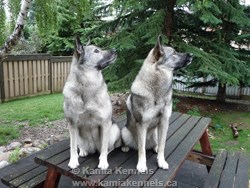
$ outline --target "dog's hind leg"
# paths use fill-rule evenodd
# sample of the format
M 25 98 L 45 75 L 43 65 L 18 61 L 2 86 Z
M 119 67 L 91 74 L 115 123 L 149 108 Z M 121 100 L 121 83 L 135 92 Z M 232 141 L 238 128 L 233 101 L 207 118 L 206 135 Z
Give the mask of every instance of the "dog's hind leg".
M 129 147 L 137 148 L 132 135 L 130 131 L 126 128 L 128 127 L 123 127 L 121 131 L 122 141 L 122 145 L 121 150 L 124 152 L 128 152 L 130 148 Z
M 78 142 L 79 154 L 80 157 L 84 157 L 88 155 L 86 148 L 86 145 L 82 140 L 80 136 L 80 134 L 77 139 L 78 139 L 77 142 Z
M 109 137 L 109 142 L 108 153 L 112 151 L 114 149 L 121 146 L 121 132 L 119 128 L 116 123 L 113 123 L 111 127 L 111 130 L 110 135 L 111 135 L 113 136 Z
M 80 149 L 79 154 L 80 157 L 84 157 L 87 156 L 87 152 L 81 147 L 79 147 L 79 151 Z
M 75 125 L 71 125 L 69 122 L 68 127 L 70 135 L 70 160 L 68 166 L 73 169 L 77 167 L 78 165 L 79 167 L 78 159 L 77 146 L 78 132 L 78 128 L 72 127 Z
M 101 126 L 101 150 L 99 159 L 99 163 L 98 168 L 102 169 L 103 170 L 107 169 L 109 165 L 107 159 L 108 151 L 109 139 L 110 131 L 112 124 L 112 122 L 110 121 Z

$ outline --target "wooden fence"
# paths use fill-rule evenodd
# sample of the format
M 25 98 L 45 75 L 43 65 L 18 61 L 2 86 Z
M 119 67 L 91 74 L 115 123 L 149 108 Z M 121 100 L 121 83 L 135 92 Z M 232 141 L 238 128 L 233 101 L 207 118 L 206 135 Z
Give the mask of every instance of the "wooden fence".
M 187 84 L 186 86 L 185 83 L 187 80 L 186 78 L 182 77 L 175 77 L 175 79 L 180 81 L 182 82 L 177 82 L 173 85 L 173 89 L 180 91 L 195 93 L 198 93 L 206 95 L 216 96 L 218 91 L 218 84 L 217 84 L 213 87 L 208 86 L 210 87 L 194 88 L 187 88 Z M 227 86 L 226 91 L 227 98 L 228 97 L 237 99 L 244 99 L 249 100 L 250 98 L 250 87 L 231 86 Z M 208 76 L 206 79 L 202 78 L 194 79 L 191 81 L 196 82 L 203 82 L 206 80 L 210 80 L 214 78 L 212 76 Z
M 72 56 L 52 56 L 48 54 L 37 54 L 35 55 L 16 55 L 18 56 L 11 55 L 6 58 L 4 62 L 0 63 L 0 96 L 1 102 L 24 97 L 59 92 L 61 92 L 68 75 L 70 67 Z M 200 88 L 196 90 L 192 88 L 188 89 L 184 84 L 178 83 L 172 86 L 174 87 L 172 88 L 182 91 L 201 93 L 205 94 L 214 95 L 217 93 L 217 87 L 212 87 Z M 227 95 L 240 97 L 245 96 L 250 96 L 250 88 L 228 87 L 227 90 Z M 178 78 L 184 81 L 184 78 Z
M 6 58 L 0 65 L 0 94 L 1 102 L 22 97 L 28 96 L 32 96 L 49 93 L 60 92 L 62 91 L 65 82 L 70 69 L 70 65 L 72 57 L 68 56 L 52 56 L 48 54 L 38 54 L 36 55 L 16 55 L 18 56 L 11 55 Z

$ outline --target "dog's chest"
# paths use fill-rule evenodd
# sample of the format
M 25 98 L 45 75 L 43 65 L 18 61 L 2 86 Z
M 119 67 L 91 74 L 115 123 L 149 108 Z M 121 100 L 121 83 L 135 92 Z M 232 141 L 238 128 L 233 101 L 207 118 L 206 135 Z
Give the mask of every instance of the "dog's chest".
M 143 114 L 143 120 L 149 123 L 150 125 L 151 123 L 149 122 L 158 122 L 159 120 L 162 116 L 164 112 L 165 108 L 165 104 L 163 104 L 155 102 L 156 103 L 154 103 L 145 110 Z
M 85 125 L 89 125 L 91 126 L 95 125 L 99 125 L 106 121 L 107 119 L 111 118 L 112 108 L 112 106 L 110 100 L 108 100 L 109 98 L 100 98 L 97 97 L 94 99 L 89 100 L 84 103 L 84 109 L 82 113 L 78 115 L 81 122 L 84 122 Z

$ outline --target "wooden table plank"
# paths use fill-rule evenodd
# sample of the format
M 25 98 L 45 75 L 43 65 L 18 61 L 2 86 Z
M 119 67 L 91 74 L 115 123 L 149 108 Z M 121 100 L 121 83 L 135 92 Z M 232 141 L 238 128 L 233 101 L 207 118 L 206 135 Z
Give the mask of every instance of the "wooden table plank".
M 50 158 L 57 154 L 58 154 L 65 151 L 65 150 L 69 149 L 70 145 L 69 147 L 69 140 L 63 140 L 52 147 L 47 149 L 43 150 L 43 152 L 42 152 L 35 157 L 35 162 L 42 165 L 46 165 L 44 163 L 45 160 Z
M 209 174 L 203 187 L 206 188 L 211 188 L 218 187 L 220 178 L 221 176 L 222 169 L 223 169 L 226 162 L 227 156 L 227 152 L 225 151 L 221 152 L 219 152 L 216 157 L 212 166 Z
M 173 112 L 170 118 L 170 121 L 168 122 L 172 123 L 174 121 L 182 115 L 182 113 L 178 112 Z
M 9 182 L 30 171 L 31 171 L 39 166 L 39 164 L 34 163 L 34 157 L 39 156 L 44 156 L 44 152 L 50 152 L 52 156 L 53 155 L 57 152 L 56 148 L 62 148 L 60 147 L 69 141 L 63 141 L 50 146 L 44 150 L 40 151 L 22 159 L 18 161 L 14 164 L 9 165 L 3 169 L 5 170 L 6 176 L 3 177 L 2 180 L 5 184 L 9 184 Z
M 248 174 L 249 162 L 247 154 L 240 153 L 239 160 L 237 168 L 235 183 L 235 188 L 241 187 L 242 188 L 248 188 L 249 185 Z M 247 166 L 248 168 L 246 168 Z
M 122 121 L 126 120 L 126 113 L 124 113 L 118 116 L 119 117 L 114 117 L 114 121 L 117 123 L 121 122 Z
M 234 187 L 234 183 L 235 179 L 234 178 L 236 174 L 236 171 L 238 163 L 238 153 L 228 153 L 227 158 L 227 160 L 224 168 L 222 172 L 221 179 L 219 187 L 222 188 L 232 188 Z
M 33 186 L 39 187 L 39 185 L 37 185 L 37 182 L 43 182 L 40 184 L 44 185 L 43 184 L 46 178 L 47 172 L 46 170 L 45 172 L 39 175 L 32 179 L 28 182 L 25 183 L 20 186 L 20 188 L 26 188 L 35 187 Z
M 71 173 L 71 168 L 68 166 L 69 160 L 70 159 L 66 160 L 61 163 L 57 165 L 57 171 L 62 174 L 66 176 L 69 176 L 69 173 Z M 81 164 L 85 161 L 91 158 L 92 158 L 93 154 L 91 154 L 85 157 L 79 157 L 78 160 L 79 164 Z
M 70 156 L 70 148 L 68 148 L 68 149 L 58 154 L 57 154 L 45 161 L 45 165 L 49 167 L 50 165 L 54 167 L 55 166 L 58 164 L 62 163 L 64 161 L 69 160 Z
M 199 117 L 192 116 L 191 119 L 193 119 L 193 122 L 187 123 L 187 127 L 191 127 L 191 131 L 186 135 L 182 141 L 174 151 L 169 153 L 171 154 L 167 158 L 168 163 L 169 161 L 169 168 L 168 170 L 158 169 L 154 175 L 148 181 L 152 181 L 156 179 L 161 182 L 167 182 L 172 180 L 181 164 L 182 164 L 197 141 L 198 141 L 202 134 L 206 129 L 211 120 L 208 118 L 202 118 L 199 120 Z M 165 152 L 168 152 L 168 147 L 166 146 Z M 185 134 L 185 130 L 182 130 L 183 134 Z M 181 136 L 175 135 L 173 136 L 175 137 L 179 137 Z M 198 118 L 198 123 L 194 120 L 196 119 L 197 120 Z M 189 124 L 193 124 L 192 126 Z M 159 187 L 161 186 L 157 186 L 155 187 Z
M 38 175 L 43 173 L 47 171 L 47 167 L 43 166 L 39 166 L 39 167 L 32 170 L 22 175 L 17 178 L 16 178 L 11 181 L 10 180 L 10 185 L 14 185 L 14 186 L 18 187 L 26 182 L 27 182 L 34 178 Z
M 185 114 L 183 114 L 180 116 L 172 122 L 171 123 L 171 118 L 170 121 L 170 125 L 169 129 L 167 133 L 167 138 L 166 140 L 173 134 L 181 127 L 183 126 L 186 121 L 188 121 L 188 119 L 192 116 Z
M 118 180 L 121 181 L 127 178 L 130 174 L 126 173 L 114 173 L 110 175 L 103 179 L 103 181 L 108 182 L 117 181 L 118 183 Z M 122 170 L 127 169 L 135 169 L 136 164 L 138 159 L 137 155 L 133 155 L 132 158 L 124 163 L 120 166 L 118 167 Z M 149 155 L 148 152 L 147 155 Z
M 139 174 L 139 175 L 135 173 L 136 174 L 131 174 L 128 178 L 124 179 L 124 181 L 133 182 L 137 182 L 137 185 L 134 185 L 133 188 L 136 187 L 141 187 L 140 183 L 138 182 L 142 182 L 146 180 L 153 175 L 158 168 L 157 163 L 157 159 L 156 155 L 158 154 L 153 155 L 155 156 L 150 155 L 147 159 L 152 156 L 151 163 L 147 162 L 148 171 L 147 172 L 143 174 Z M 127 188 L 131 187 L 129 185 L 125 185 L 124 187 L 123 185 L 123 188 Z M 135 169 L 136 171 L 136 163 L 135 166 L 131 169 Z M 153 152 L 151 151 L 147 151 L 147 155 L 149 152 Z M 137 164 L 137 161 L 136 162 Z
M 34 161 L 32 164 L 32 160 L 30 164 L 28 162 L 30 161 L 21 160 L 23 161 L 18 161 L 16 167 L 16 169 L 13 163 L 8 169 L 7 167 L 6 172 L 9 172 L 8 175 L 4 176 L 2 179 L 2 180 L 5 184 L 10 186 L 9 182 L 14 179 L 20 176 L 24 173 L 26 173 L 38 167 L 39 165 L 34 163 Z
M 63 175 L 69 176 L 73 179 L 78 180 L 86 179 L 87 178 L 91 178 L 91 180 L 96 181 L 96 182 L 106 177 L 108 173 L 104 172 L 100 174 L 85 174 L 89 171 L 84 169 L 88 168 L 91 170 L 97 169 L 97 166 L 99 162 L 99 155 L 100 154 L 96 153 L 83 158 L 81 157 L 79 158 L 79 162 L 80 166 L 78 167 L 80 171 L 79 172 L 78 174 L 74 174 L 70 168 L 67 165 L 69 161 L 67 160 L 57 165 L 55 163 L 53 164 L 57 167 L 57 171 Z M 128 160 L 131 156 L 135 154 L 135 151 L 131 150 L 130 152 L 126 153 L 120 152 L 120 148 L 118 148 L 110 153 L 108 156 L 108 160 L 110 165 L 109 170 L 114 169 L 118 165 L 122 164 L 124 161 Z
M 112 173 L 113 172 L 115 171 L 117 167 L 119 167 L 127 161 L 132 159 L 130 158 L 136 154 L 136 151 L 131 149 L 130 151 L 125 153 L 126 152 L 121 152 L 120 153 L 120 149 L 121 148 L 117 149 L 119 152 L 117 153 L 118 154 L 109 159 L 110 163 L 109 169 L 112 169 Z M 91 176 L 90 175 L 91 180 L 95 181 L 96 182 L 100 181 L 107 177 L 109 175 L 107 174 L 95 174 Z
M 188 125 L 191 125 L 193 120 L 195 121 L 199 121 L 198 120 L 190 119 L 190 116 L 186 114 L 182 114 L 179 118 L 174 121 L 170 126 L 170 128 L 167 135 L 165 150 L 165 157 L 169 155 L 175 148 L 176 147 L 175 143 L 177 143 L 181 141 L 184 136 L 183 132 L 182 130 L 186 129 L 187 124 Z M 147 159 L 148 170 L 149 169 L 153 171 L 154 171 L 158 169 L 156 155 L 153 156 Z M 149 179 L 153 174 L 151 173 L 147 173 L 149 174 L 144 174 L 139 176 L 140 180 L 141 181 L 145 181 Z M 131 181 L 135 181 L 138 179 L 138 175 L 133 174 L 126 180 Z M 182 132 L 182 134 L 178 133 L 181 132 Z M 136 167 L 135 165 L 134 169 Z
M 197 136 L 195 136 L 189 141 L 187 137 L 187 132 L 192 132 L 193 129 L 199 120 L 201 118 L 193 116 L 185 122 L 177 132 L 171 137 L 172 139 L 166 142 L 165 156 L 169 164 L 169 168 L 168 170 L 158 169 L 154 175 L 149 179 L 149 181 L 153 181 L 156 179 L 163 182 L 171 181 L 176 171 L 185 159 L 189 152 L 192 148 L 190 144 L 191 141 L 195 142 Z

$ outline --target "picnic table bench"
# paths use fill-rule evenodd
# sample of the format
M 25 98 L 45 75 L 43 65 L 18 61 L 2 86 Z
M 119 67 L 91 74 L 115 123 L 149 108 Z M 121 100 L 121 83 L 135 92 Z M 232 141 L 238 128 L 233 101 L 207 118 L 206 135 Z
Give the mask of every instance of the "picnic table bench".
M 61 176 L 65 176 L 69 177 L 73 180 L 78 181 L 78 185 L 89 187 L 116 187 L 120 186 L 125 187 L 163 187 L 172 185 L 172 181 L 183 162 L 187 159 L 206 165 L 210 171 L 207 180 L 203 187 L 218 187 L 223 184 L 223 178 L 233 177 L 239 183 L 243 186 L 248 185 L 247 171 L 247 159 L 238 154 L 235 159 L 238 165 L 228 168 L 229 164 L 237 164 L 230 159 L 230 154 L 219 154 L 216 159 L 212 153 L 208 138 L 207 129 L 211 120 L 210 118 L 200 117 L 174 112 L 170 119 L 170 125 L 166 142 L 165 156 L 169 166 L 168 170 L 158 169 L 156 155 L 152 150 L 147 150 L 147 159 L 148 173 L 139 174 L 136 170 L 137 156 L 137 151 L 131 150 L 126 153 L 121 152 L 119 147 L 108 155 L 109 169 L 104 171 L 97 169 L 99 154 L 88 155 L 87 157 L 79 157 L 79 167 L 73 170 L 68 167 L 68 164 L 70 155 L 69 140 L 65 140 L 53 145 L 46 149 L 37 153 L 32 157 L 35 162 L 30 162 L 32 156 L 21 160 L 16 164 L 5 167 L 6 171 L 6 176 L 0 178 L 4 184 L 13 187 L 57 187 L 59 181 Z M 116 121 L 120 127 L 124 126 L 127 118 L 123 115 L 116 119 Z M 192 150 L 194 146 L 200 140 L 201 148 L 200 152 Z M 217 177 L 217 184 L 210 184 L 214 177 Z M 221 155 L 227 156 L 222 159 Z

